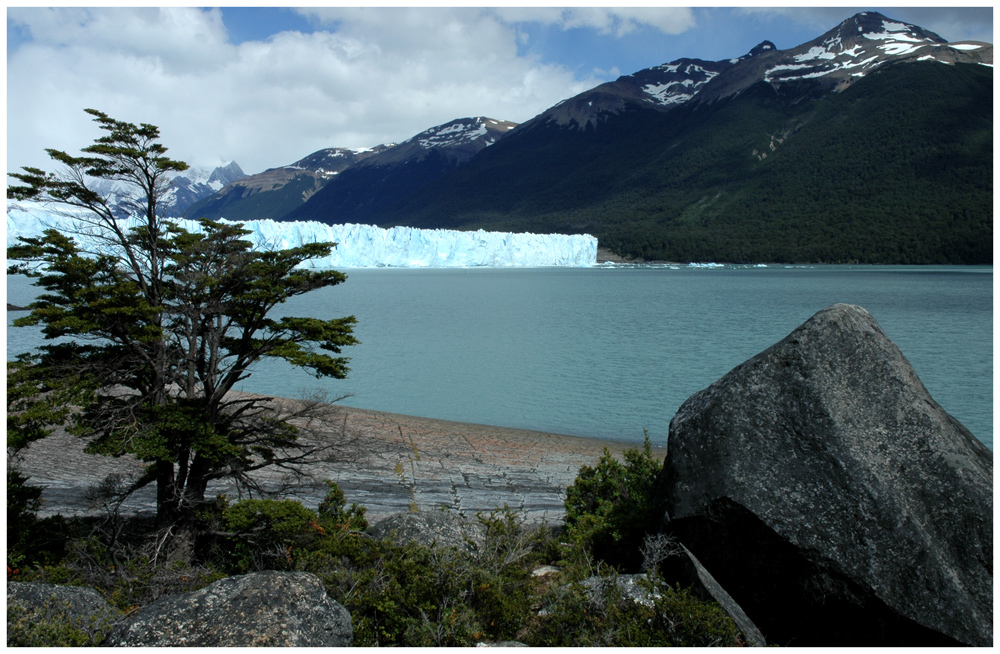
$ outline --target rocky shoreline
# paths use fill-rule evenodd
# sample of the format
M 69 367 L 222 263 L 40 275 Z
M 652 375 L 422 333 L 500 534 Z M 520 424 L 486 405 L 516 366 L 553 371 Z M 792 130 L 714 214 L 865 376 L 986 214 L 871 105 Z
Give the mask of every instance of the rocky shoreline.
M 327 492 L 324 479 L 332 479 L 342 488 L 348 501 L 366 506 L 370 520 L 413 509 L 432 510 L 444 506 L 468 515 L 505 506 L 523 512 L 527 523 L 561 522 L 566 487 L 572 483 L 582 465 L 595 465 L 605 448 L 620 457 L 630 444 L 556 434 L 448 421 L 339 406 L 335 409 L 338 437 L 345 443 L 341 461 L 313 464 L 307 468 L 308 478 L 296 481 L 289 495 L 314 508 Z M 87 500 L 85 490 L 110 474 L 138 473 L 142 465 L 133 459 L 116 459 L 83 453 L 83 441 L 61 431 L 30 446 L 21 466 L 34 485 L 44 486 L 42 515 L 96 515 L 103 510 Z M 155 490 L 151 487 L 138 492 L 122 506 L 130 513 L 155 511 Z M 236 498 L 235 489 L 220 485 L 209 487 L 209 495 L 223 493 Z M 277 484 L 279 479 L 275 473 L 261 471 L 259 478 Z M 654 457 L 663 460 L 666 448 L 653 448 Z

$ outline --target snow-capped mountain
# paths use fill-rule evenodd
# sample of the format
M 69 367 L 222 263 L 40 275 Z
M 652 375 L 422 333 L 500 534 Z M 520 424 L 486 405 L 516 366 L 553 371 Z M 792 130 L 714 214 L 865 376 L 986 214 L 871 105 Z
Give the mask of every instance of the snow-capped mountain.
M 526 123 L 522 129 L 549 122 L 584 129 L 614 115 L 622 113 L 630 104 L 667 111 L 695 99 L 705 103 L 733 95 L 760 81 L 777 86 L 791 81 L 822 78 L 833 88 L 841 89 L 883 64 L 905 60 L 932 60 L 944 63 L 992 63 L 992 45 L 978 42 L 949 43 L 938 35 L 914 25 L 893 20 L 875 12 L 862 12 L 845 21 L 819 38 L 789 50 L 778 50 L 772 42 L 764 41 L 743 56 L 717 61 L 683 58 L 621 77 L 559 103 Z
M 516 123 L 484 117 L 460 118 L 424 131 L 391 148 L 363 162 L 364 167 L 383 167 L 404 162 L 421 161 L 425 159 L 432 153 L 441 154 L 446 160 L 458 165 L 466 161 L 483 149 L 493 144 L 517 126 Z
M 776 88 L 788 83 L 809 80 L 820 82 L 827 90 L 840 91 L 881 66 L 908 61 L 934 61 L 945 64 L 964 63 L 978 63 L 993 65 L 992 44 L 971 41 L 951 43 L 934 33 L 914 25 L 888 18 L 877 12 L 862 12 L 844 21 L 836 27 L 814 40 L 787 50 L 772 50 L 742 61 L 723 72 L 712 84 L 705 87 L 697 99 L 707 103 L 737 93 L 762 80 Z
M 382 215 L 366 219 L 382 225 L 595 234 L 614 254 L 646 259 L 751 262 L 796 261 L 891 263 L 987 263 L 992 262 L 992 44 L 968 42 L 948 43 L 928 30 L 872 12 L 863 12 L 807 43 L 782 51 L 766 40 L 741 57 L 712 62 L 684 58 L 618 78 L 556 105 L 514 129 L 501 141 L 430 183 Z
M 314 222 L 282 222 L 263 220 L 245 222 L 243 226 L 251 232 L 246 238 L 256 247 L 284 249 L 312 242 L 334 242 L 338 244 L 330 256 L 308 262 L 311 268 L 430 267 L 502 267 L 591 266 L 596 264 L 597 240 L 589 235 L 548 235 L 475 231 L 428 230 L 404 227 L 385 229 L 369 225 L 348 224 L 326 225 Z M 7 209 L 7 245 L 13 245 L 19 237 L 38 237 L 47 228 L 53 227 L 84 242 L 90 250 L 100 250 L 101 242 L 88 240 L 77 227 L 79 209 L 53 214 L 43 205 L 32 202 L 9 202 Z M 200 231 L 198 222 L 175 218 L 176 223 L 190 231 Z
M 372 148 L 328 148 L 313 153 L 287 166 L 277 169 L 293 175 L 305 170 L 320 179 L 329 180 L 344 170 L 372 156 L 378 155 L 388 149 L 392 148 L 396 145 L 391 143 L 376 146 Z
M 683 58 L 621 77 L 614 81 L 603 84 L 557 104 L 524 124 L 523 130 L 536 125 L 551 123 L 583 129 L 596 124 L 612 115 L 621 114 L 629 104 L 665 111 L 687 102 L 696 96 L 704 86 L 728 69 L 741 62 L 775 49 L 774 45 L 765 41 L 741 57 L 717 61 Z
M 326 148 L 313 153 L 291 164 L 274 168 L 236 180 L 188 207 L 182 215 L 189 218 L 236 216 L 245 219 L 271 218 L 282 215 L 291 208 L 300 205 L 342 171 L 395 145 L 389 144 L 368 148 L 351 149 L 343 148 Z
M 440 125 L 404 141 L 363 151 L 324 149 L 293 164 L 239 180 L 188 210 L 187 217 L 267 218 L 414 227 L 595 234 L 611 251 L 627 257 L 697 261 L 850 261 L 910 263 L 980 263 L 991 261 L 992 187 L 992 44 L 972 42 L 948 43 L 937 34 L 874 12 L 861 12 L 808 43 L 782 51 L 766 40 L 747 53 L 718 61 L 682 58 L 619 78 L 561 102 L 519 126 L 485 118 L 467 118 Z
M 269 192 L 267 197 L 249 198 L 256 206 L 248 212 L 248 203 L 225 203 L 227 194 L 231 197 L 247 180 L 243 180 L 210 199 L 220 201 L 215 210 L 201 214 L 210 217 L 272 218 L 283 220 L 315 220 L 326 224 L 368 221 L 371 215 L 384 211 L 425 185 L 468 160 L 503 137 L 515 127 L 515 123 L 483 117 L 457 119 L 424 131 L 398 144 L 383 145 L 363 151 L 328 150 L 316 153 L 290 167 L 275 170 L 260 193 Z M 287 171 L 302 169 L 316 170 L 321 167 L 334 173 L 321 180 L 314 172 L 314 184 L 310 186 Z M 306 193 L 298 190 L 304 184 Z
M 161 206 L 164 215 L 173 217 L 182 215 L 192 205 L 200 200 L 217 192 L 227 185 L 246 176 L 238 164 L 234 161 L 212 169 L 199 169 L 191 168 L 179 174 L 172 179 L 168 190 L 161 200 Z
M 357 205 L 380 206 L 398 199 L 454 167 L 462 164 L 512 130 L 517 124 L 483 117 L 457 119 L 424 131 L 399 144 L 391 143 L 360 149 L 331 148 L 318 151 L 294 163 L 246 177 L 192 206 L 186 213 L 186 217 L 237 217 L 243 219 L 319 220 L 326 223 L 358 220 Z

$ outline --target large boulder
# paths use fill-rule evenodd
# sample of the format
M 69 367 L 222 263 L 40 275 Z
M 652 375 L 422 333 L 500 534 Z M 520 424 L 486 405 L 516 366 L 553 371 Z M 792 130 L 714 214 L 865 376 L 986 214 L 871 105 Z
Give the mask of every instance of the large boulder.
M 113 629 L 105 644 L 111 646 L 290 647 L 341 647 L 353 644 L 352 620 L 346 609 L 329 597 L 318 578 L 309 573 L 265 571 L 222 579 L 198 591 L 163 598 L 137 611 Z
M 7 633 L 7 646 L 48 646 L 84 643 L 75 642 L 73 638 L 85 640 L 88 644 L 99 643 L 122 612 L 111 606 L 95 589 L 33 582 L 27 583 L 7 581 L 8 626 Z
M 7 604 L 22 606 L 27 609 L 35 611 L 50 610 L 57 605 L 69 618 L 89 620 L 111 619 L 117 616 L 120 612 L 112 607 L 96 590 L 90 588 L 42 583 L 24 583 L 7 581 Z
M 669 532 L 689 548 L 773 643 L 800 645 L 992 645 L 992 453 L 932 399 L 903 355 L 864 308 L 839 304 L 818 313 L 782 341 L 744 363 L 684 403 L 670 424 L 667 458 L 656 488 Z
M 412 542 L 429 547 L 455 548 L 471 552 L 482 546 L 484 539 L 483 528 L 478 522 L 474 522 L 459 514 L 448 511 L 423 511 L 394 514 L 380 521 L 369 528 L 367 533 L 376 539 L 387 538 L 398 544 Z

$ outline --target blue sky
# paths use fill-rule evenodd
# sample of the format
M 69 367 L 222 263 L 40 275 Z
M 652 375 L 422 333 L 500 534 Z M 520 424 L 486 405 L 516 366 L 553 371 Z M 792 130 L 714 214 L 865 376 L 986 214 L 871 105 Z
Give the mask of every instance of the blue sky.
M 685 56 L 712 60 L 740 56 L 765 39 L 784 50 L 813 39 L 859 11 L 870 10 L 935 31 L 949 41 L 993 39 L 992 6 L 961 8 L 853 7 L 815 8 L 548 7 L 240 8 L 141 7 L 137 8 L 9 7 L 7 23 L 7 152 L 9 169 L 27 165 L 49 167 L 43 147 L 77 151 L 99 134 L 82 110 L 92 106 L 120 119 L 157 124 L 172 155 L 200 167 L 236 160 L 248 174 L 292 162 L 324 147 L 362 147 L 401 140 L 453 118 L 478 115 L 523 122 L 561 100 L 616 77 Z

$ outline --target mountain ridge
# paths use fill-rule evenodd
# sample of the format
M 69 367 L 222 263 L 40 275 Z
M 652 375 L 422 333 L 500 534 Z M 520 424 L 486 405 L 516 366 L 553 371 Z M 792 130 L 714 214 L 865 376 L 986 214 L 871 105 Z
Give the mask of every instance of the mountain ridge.
M 560 102 L 520 125 L 505 123 L 492 139 L 462 153 L 426 146 L 449 125 L 461 123 L 466 131 L 484 127 L 458 118 L 338 171 L 335 180 L 271 206 L 271 218 L 438 228 L 577 233 L 589 231 L 617 255 L 631 258 L 744 262 L 805 261 L 891 263 L 992 263 L 992 250 L 974 245 L 992 240 L 992 94 L 992 45 L 975 42 L 948 43 L 934 32 L 872 12 L 860 12 L 813 40 L 783 51 L 765 40 L 742 56 L 711 62 L 687 57 L 623 76 Z M 907 227 L 896 206 L 923 204 L 914 210 L 916 230 Z M 841 211 L 845 191 L 856 194 L 857 219 Z M 944 229 L 936 214 L 966 216 L 956 228 Z M 834 249 L 810 246 L 809 238 L 831 241 L 830 230 L 838 235 Z M 913 165 L 907 167 L 880 149 L 893 148 Z M 879 179 L 878 185 L 842 182 L 853 177 Z M 901 241 L 942 242 L 938 250 Z M 791 220 L 796 206 L 808 207 L 809 214 Z M 857 133 L 871 137 L 845 147 Z M 748 242 L 744 248 L 733 242 L 737 233 Z M 774 233 L 772 224 L 780 223 L 787 234 Z M 928 161 L 946 165 L 937 171 Z M 953 180 L 958 168 L 967 174 Z
M 180 217 L 187 209 L 201 200 L 219 191 L 227 185 L 247 176 L 234 160 L 210 170 L 204 169 L 190 169 L 173 177 L 167 192 L 162 200 L 164 215 L 172 217 Z

